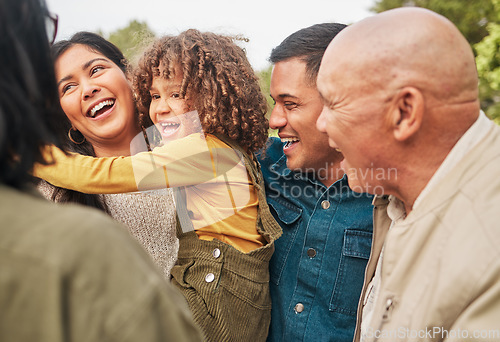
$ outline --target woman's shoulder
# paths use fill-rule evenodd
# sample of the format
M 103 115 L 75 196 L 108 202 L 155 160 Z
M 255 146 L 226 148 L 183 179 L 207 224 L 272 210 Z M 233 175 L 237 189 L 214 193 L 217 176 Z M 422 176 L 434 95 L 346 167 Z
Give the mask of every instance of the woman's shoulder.
M 53 185 L 44 180 L 40 180 L 36 187 L 42 196 L 49 200 L 52 200 L 52 197 L 56 189 Z M 58 197 L 53 200 L 58 203 L 60 196 L 59 195 Z

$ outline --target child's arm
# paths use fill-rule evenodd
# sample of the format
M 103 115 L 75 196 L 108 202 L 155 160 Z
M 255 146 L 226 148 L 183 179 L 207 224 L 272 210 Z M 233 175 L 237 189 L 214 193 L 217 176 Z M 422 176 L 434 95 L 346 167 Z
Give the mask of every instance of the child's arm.
M 130 158 L 121 157 L 105 158 L 95 158 L 73 153 L 67 154 L 55 147 L 51 146 L 47 146 L 44 154 L 45 160 L 53 162 L 48 165 L 35 164 L 33 171 L 33 176 L 44 179 L 53 185 L 68 189 L 94 194 L 101 193 L 111 193 L 132 192 L 138 190 L 134 176 Z
M 240 160 L 232 150 L 207 137 L 207 140 L 199 134 L 195 134 L 160 147 L 156 148 L 151 152 L 143 152 L 130 157 L 119 157 L 97 158 L 75 154 L 68 155 L 54 147 L 48 148 L 55 162 L 51 165 L 36 165 L 33 172 L 34 176 L 44 179 L 53 185 L 86 193 L 116 193 L 193 185 L 205 182 L 218 176 L 215 159 L 220 157 L 222 150 L 227 151 L 224 155 L 225 164 L 234 167 Z

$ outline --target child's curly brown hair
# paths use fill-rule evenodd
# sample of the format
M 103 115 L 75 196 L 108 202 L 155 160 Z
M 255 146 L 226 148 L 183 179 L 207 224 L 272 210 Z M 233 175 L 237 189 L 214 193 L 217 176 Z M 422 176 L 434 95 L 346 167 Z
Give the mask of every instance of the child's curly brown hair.
M 267 139 L 269 123 L 265 116 L 267 109 L 267 103 L 259 85 L 258 79 L 246 57 L 244 50 L 234 43 L 234 38 L 213 33 L 189 29 L 176 36 L 165 36 L 154 42 L 141 58 L 133 76 L 134 91 L 139 109 L 139 119 L 144 128 L 153 125 L 148 113 L 151 101 L 150 88 L 154 76 L 160 76 L 160 62 L 163 71 L 161 76 L 170 79 L 174 78 L 176 72 L 182 72 L 183 76 L 180 93 L 180 97 L 189 101 L 192 107 L 198 111 L 204 133 L 225 135 L 250 152 L 254 152 L 263 147 Z

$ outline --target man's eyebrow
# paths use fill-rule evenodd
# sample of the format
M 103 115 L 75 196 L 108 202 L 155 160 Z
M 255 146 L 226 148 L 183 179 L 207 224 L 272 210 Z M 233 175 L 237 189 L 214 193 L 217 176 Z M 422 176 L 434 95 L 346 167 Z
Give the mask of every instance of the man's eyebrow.
M 99 61 L 109 62 L 110 61 L 104 58 L 95 58 L 91 60 L 90 60 L 84 64 L 83 63 L 82 70 L 84 70 L 90 67 L 94 62 Z M 62 83 L 72 78 L 72 75 L 68 75 L 64 77 L 57 83 L 57 87 L 59 87 L 61 83 Z
M 298 97 L 294 95 L 287 93 L 282 93 L 284 94 L 279 94 L 278 97 L 281 98 L 289 97 L 297 99 Z

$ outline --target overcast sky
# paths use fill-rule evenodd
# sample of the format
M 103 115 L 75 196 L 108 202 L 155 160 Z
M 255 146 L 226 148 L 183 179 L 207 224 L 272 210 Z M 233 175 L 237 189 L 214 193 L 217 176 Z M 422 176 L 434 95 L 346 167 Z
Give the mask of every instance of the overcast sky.
M 250 39 L 249 43 L 242 43 L 255 70 L 261 70 L 268 65 L 267 59 L 271 50 L 290 34 L 297 30 L 317 23 L 328 22 L 338 22 L 349 24 L 373 14 L 369 10 L 375 0 L 290 0 L 286 1 L 258 0 L 242 2 L 235 0 L 104 0 L 46 0 L 51 11 L 59 15 L 58 39 L 68 38 L 74 33 L 81 30 L 96 31 L 100 29 L 106 34 L 127 26 L 131 20 L 145 21 L 157 35 L 178 33 L 189 28 L 195 28 L 205 31 L 212 31 L 217 33 L 240 34 Z

